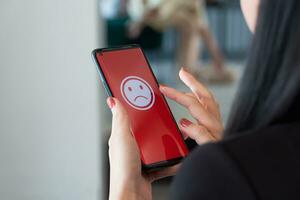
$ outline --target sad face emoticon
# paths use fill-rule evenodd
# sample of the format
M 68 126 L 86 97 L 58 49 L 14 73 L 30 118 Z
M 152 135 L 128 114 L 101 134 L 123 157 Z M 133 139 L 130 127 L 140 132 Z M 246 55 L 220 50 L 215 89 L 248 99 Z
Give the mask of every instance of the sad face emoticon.
M 135 76 L 129 76 L 125 78 L 124 78 L 122 82 L 120 87 L 122 96 L 127 103 L 134 108 L 140 110 L 145 110 L 150 109 L 153 105 L 155 100 L 155 96 L 153 91 L 149 84 L 146 81 L 139 77 Z

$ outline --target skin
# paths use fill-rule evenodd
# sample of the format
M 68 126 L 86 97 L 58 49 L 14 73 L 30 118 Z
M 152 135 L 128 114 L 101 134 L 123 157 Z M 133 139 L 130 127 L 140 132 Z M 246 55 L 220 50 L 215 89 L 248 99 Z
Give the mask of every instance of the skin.
M 110 189 L 109 200 L 117 200 L 121 199 L 126 200 L 143 199 L 148 200 L 152 199 L 152 190 L 151 183 L 156 180 L 165 177 L 175 175 L 180 165 L 180 164 L 152 173 L 144 174 L 141 170 L 141 166 L 140 157 L 137 145 L 130 131 L 129 119 L 128 115 L 120 102 L 115 98 L 109 96 L 107 103 L 112 112 L 112 129 L 111 136 L 109 140 L 110 181 Z M 215 142 L 221 139 L 221 134 L 223 131 L 220 114 L 219 107 L 217 103 L 210 92 L 188 72 L 182 68 L 179 73 L 179 77 L 186 86 L 190 88 L 191 92 L 185 93 L 176 90 L 176 89 L 165 86 L 160 86 L 160 91 L 168 98 L 173 100 L 187 109 L 191 115 L 196 121 L 196 123 L 189 122 L 189 126 L 181 122 L 187 119 L 182 119 L 179 124 L 180 130 L 188 137 L 195 140 L 200 145 L 209 142 Z M 259 0 L 241 0 L 241 7 L 250 30 L 254 31 L 255 27 L 258 10 Z
M 258 13 L 258 9 L 260 1 L 258 0 L 242 0 L 240 1 L 241 5 L 241 8 L 245 19 L 250 30 L 253 32 L 255 31 L 255 27 L 257 19 Z

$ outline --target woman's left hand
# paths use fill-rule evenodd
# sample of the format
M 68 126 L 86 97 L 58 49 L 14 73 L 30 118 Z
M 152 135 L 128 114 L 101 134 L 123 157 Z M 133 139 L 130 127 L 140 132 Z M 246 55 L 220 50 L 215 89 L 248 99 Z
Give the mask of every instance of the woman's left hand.
M 109 96 L 107 103 L 111 110 L 113 115 L 112 122 L 112 132 L 108 143 L 109 145 L 110 176 L 110 200 L 125 199 L 152 199 L 152 195 L 151 184 L 154 180 L 173 175 L 177 171 L 178 165 L 163 169 L 163 170 L 150 173 L 142 173 L 140 156 L 137 144 L 130 130 L 130 122 L 126 111 L 119 100 Z
M 131 133 L 129 119 L 127 114 L 121 103 L 116 98 L 110 97 L 107 99 L 107 103 L 112 112 L 113 117 L 112 120 L 112 130 L 110 138 L 108 143 L 109 145 L 110 176 L 110 191 L 109 198 L 110 200 L 125 199 L 151 199 L 151 183 L 146 176 L 142 175 L 141 163 L 138 146 L 137 146 L 136 142 Z

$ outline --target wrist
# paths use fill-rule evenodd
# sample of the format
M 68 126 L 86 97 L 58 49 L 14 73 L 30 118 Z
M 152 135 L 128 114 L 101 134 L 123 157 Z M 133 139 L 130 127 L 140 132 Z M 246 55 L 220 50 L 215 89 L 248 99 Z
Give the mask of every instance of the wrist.
M 110 200 L 135 200 L 142 199 L 138 196 L 140 196 L 136 191 L 132 191 L 131 188 L 123 187 L 122 188 L 112 189 L 110 190 L 109 199 Z
M 128 180 L 122 180 L 118 179 L 120 180 L 111 180 L 110 183 L 109 200 L 121 200 L 119 199 L 126 200 L 148 200 L 150 199 L 146 197 L 149 195 L 145 195 L 145 191 L 142 190 L 144 189 L 140 187 L 141 184 L 137 181 L 132 179 Z

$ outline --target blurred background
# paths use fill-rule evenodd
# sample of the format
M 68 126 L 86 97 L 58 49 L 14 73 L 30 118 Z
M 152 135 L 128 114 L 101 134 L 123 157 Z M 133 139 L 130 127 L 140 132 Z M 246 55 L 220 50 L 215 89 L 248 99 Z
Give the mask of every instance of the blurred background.
M 111 115 L 105 104 L 105 95 L 89 53 L 96 48 L 134 43 L 140 44 L 145 51 L 155 74 L 160 82 L 184 91 L 188 89 L 179 82 L 178 75 L 179 66 L 185 66 L 209 87 L 220 104 L 224 124 L 227 119 L 232 101 L 244 66 L 251 37 L 240 10 L 239 1 L 231 0 L 93 0 L 86 1 L 82 0 L 1 0 L 0 5 L 0 123 L 0 199 L 11 200 L 20 199 L 27 200 L 70 199 L 74 200 L 93 199 L 107 199 L 108 191 L 108 176 L 107 141 L 109 137 Z M 166 179 L 154 183 L 154 199 L 167 199 L 171 179 Z M 171 109 L 177 120 L 183 117 L 191 118 L 184 109 L 170 101 Z

